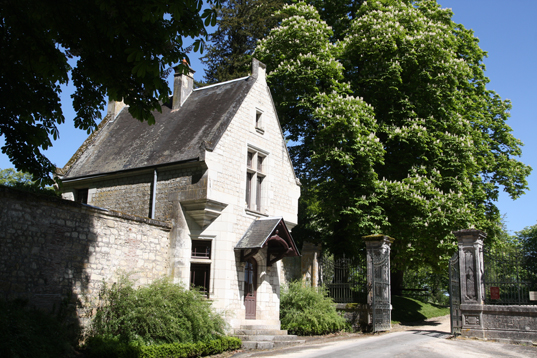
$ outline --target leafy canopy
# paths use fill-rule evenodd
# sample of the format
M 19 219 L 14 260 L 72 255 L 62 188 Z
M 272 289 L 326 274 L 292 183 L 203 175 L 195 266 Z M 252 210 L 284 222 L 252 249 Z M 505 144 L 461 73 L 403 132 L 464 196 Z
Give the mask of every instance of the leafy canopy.
M 185 47 L 183 37 L 195 38 L 193 51 L 203 51 L 205 30 L 204 25 L 215 24 L 216 16 L 214 10 L 206 9 L 202 12 L 203 0 L 183 0 L 179 1 L 157 0 L 152 1 L 80 0 L 75 3 L 65 0 L 47 2 L 32 0 L 0 2 L 1 19 L 0 24 L 1 41 L 0 60 L 0 133 L 6 140 L 2 149 L 18 170 L 31 173 L 39 183 L 52 184 L 55 167 L 41 152 L 52 146 L 52 141 L 59 137 L 57 125 L 65 122 L 60 103 L 61 85 L 71 80 L 77 90 L 72 96 L 75 112 L 75 127 L 90 132 L 95 129 L 108 94 L 111 100 L 124 100 L 133 116 L 150 124 L 155 121 L 150 111 L 161 109 L 159 101 L 166 101 L 171 93 L 166 78 L 169 67 L 187 56 L 190 49 Z M 209 4 L 219 4 L 221 0 L 208 0 Z M 75 61 L 77 65 L 71 66 L 69 60 Z
M 53 187 L 49 186 L 43 187 L 39 185 L 34 181 L 32 176 L 28 173 L 20 172 L 12 168 L 6 169 L 0 169 L 0 185 L 11 187 L 25 191 L 29 192 L 38 193 L 44 194 L 52 196 L 59 196 L 59 194 L 55 191 Z
M 218 27 L 210 36 L 211 42 L 207 48 L 207 53 L 200 59 L 207 67 L 205 71 L 205 82 L 214 83 L 226 81 L 248 75 L 251 63 L 251 57 L 256 45 L 257 40 L 266 36 L 277 23 L 278 18 L 272 15 L 284 5 L 285 0 L 223 0 L 221 6 L 217 10 L 218 17 L 217 21 Z
M 362 235 L 382 233 L 395 237 L 393 269 L 403 271 L 408 265 L 425 264 L 437 269 L 444 265 L 457 246 L 451 231 L 473 226 L 491 233 L 497 232 L 501 220 L 495 203 L 501 186 L 514 199 L 524 193 L 531 168 L 518 161 L 522 143 L 513 136 L 507 123 L 511 103 L 485 87 L 489 81 L 484 72 L 483 59 L 486 55 L 471 31 L 453 22 L 451 9 L 443 9 L 434 1 L 407 1 L 371 0 L 360 5 L 354 17 L 346 20 L 347 30 L 335 35 L 313 6 L 300 3 L 285 6 L 280 13 L 286 18 L 257 46 L 256 56 L 267 65 L 268 77 L 283 128 L 292 142 L 291 151 L 296 170 L 303 184 L 301 223 L 296 229 L 296 236 L 317 237 L 336 255 L 360 251 Z

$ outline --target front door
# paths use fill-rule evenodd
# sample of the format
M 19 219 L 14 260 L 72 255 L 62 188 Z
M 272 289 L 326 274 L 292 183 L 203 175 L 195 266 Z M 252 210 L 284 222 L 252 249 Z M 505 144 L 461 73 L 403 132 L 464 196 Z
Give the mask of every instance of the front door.
M 246 310 L 245 319 L 256 319 L 256 289 L 257 265 L 256 261 L 252 257 L 246 261 L 245 267 L 244 278 L 244 292 L 245 312 Z

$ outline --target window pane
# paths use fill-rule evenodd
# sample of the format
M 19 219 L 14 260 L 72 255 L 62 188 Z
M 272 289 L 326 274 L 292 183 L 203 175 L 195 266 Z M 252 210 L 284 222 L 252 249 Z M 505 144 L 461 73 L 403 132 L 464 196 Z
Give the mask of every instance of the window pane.
M 261 202 L 262 184 L 263 178 L 258 176 L 257 180 L 256 201 L 256 206 L 258 211 L 262 210 L 261 209 Z
M 76 201 L 80 203 L 87 204 L 88 202 L 88 189 L 78 189 L 77 192 L 77 199 Z
M 261 121 L 262 113 L 258 112 L 257 112 L 256 115 L 256 128 L 263 128 L 261 127 L 262 125 Z
M 191 287 L 197 287 L 208 296 L 209 290 L 209 284 L 210 264 L 191 264 Z
M 253 174 L 251 173 L 247 173 L 246 193 L 246 203 L 248 208 L 251 209 L 252 202 L 251 197 L 252 182 Z
M 263 157 L 259 155 L 258 156 L 257 170 L 259 171 L 263 171 L 263 165 L 264 157 Z
M 247 164 L 248 168 L 252 168 L 252 165 L 254 153 L 250 152 L 248 152 Z
M 203 258 L 210 259 L 211 243 L 211 241 L 207 240 L 193 240 L 192 243 L 191 257 L 194 258 Z

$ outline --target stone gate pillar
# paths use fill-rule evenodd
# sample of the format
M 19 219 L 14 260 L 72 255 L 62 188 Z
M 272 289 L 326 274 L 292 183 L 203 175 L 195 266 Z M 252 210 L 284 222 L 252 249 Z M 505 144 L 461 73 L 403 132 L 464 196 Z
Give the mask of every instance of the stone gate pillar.
M 362 237 L 366 244 L 367 258 L 368 303 L 371 308 L 371 320 L 373 332 L 391 330 L 391 308 L 390 265 L 390 247 L 394 239 L 385 235 L 370 235 Z
M 475 229 L 467 229 L 453 232 L 453 234 L 457 237 L 459 250 L 460 274 L 461 304 L 475 304 L 484 305 L 485 293 L 483 277 L 484 272 L 483 255 L 483 241 L 486 236 L 485 232 Z

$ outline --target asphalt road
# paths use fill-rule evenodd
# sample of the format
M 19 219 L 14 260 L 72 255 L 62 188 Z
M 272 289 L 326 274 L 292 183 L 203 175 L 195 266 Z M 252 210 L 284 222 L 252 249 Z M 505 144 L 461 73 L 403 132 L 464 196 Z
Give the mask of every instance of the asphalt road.
M 330 342 L 307 342 L 303 345 L 277 350 L 257 352 L 244 352 L 233 357 L 274 357 L 297 358 L 349 358 L 362 357 L 381 358 L 386 357 L 407 358 L 443 358 L 452 357 L 463 358 L 508 357 L 537 358 L 537 347 L 507 344 L 465 339 L 452 339 L 449 333 L 448 318 L 444 317 L 443 321 L 431 322 L 425 326 L 408 327 L 402 331 L 377 335 L 366 335 L 355 338 Z
M 381 335 L 323 344 L 306 345 L 278 351 L 254 353 L 248 357 L 254 357 L 317 358 L 341 358 L 368 357 L 381 358 L 385 357 L 410 358 L 434 358 L 455 357 L 459 358 L 490 357 L 520 357 L 537 358 L 537 347 L 520 346 L 472 340 L 450 339 L 445 339 L 446 334 L 433 331 L 405 331 Z

